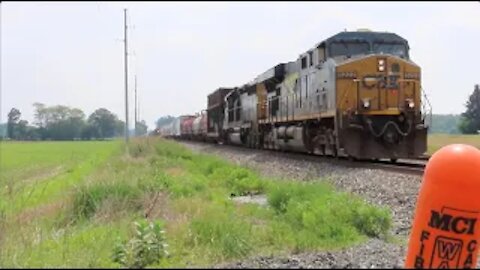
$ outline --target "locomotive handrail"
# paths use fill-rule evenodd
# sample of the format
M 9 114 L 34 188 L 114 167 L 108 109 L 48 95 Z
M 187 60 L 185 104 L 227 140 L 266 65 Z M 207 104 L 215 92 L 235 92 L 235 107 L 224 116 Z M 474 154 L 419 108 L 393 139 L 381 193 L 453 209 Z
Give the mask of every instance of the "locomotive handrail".
M 426 91 L 421 87 L 420 89 L 423 96 L 426 101 L 426 103 L 424 102 L 422 102 L 422 108 L 425 113 L 423 114 L 424 118 L 423 119 L 424 121 L 427 113 L 426 111 L 428 111 L 429 118 L 428 125 L 426 126 L 430 127 L 432 124 L 433 119 L 432 112 L 432 107 L 427 95 L 426 96 Z M 427 107 L 428 105 L 428 109 Z
M 386 130 L 389 125 L 393 125 L 399 134 L 405 137 L 411 132 L 412 124 L 409 120 L 408 122 L 408 128 L 406 132 L 403 132 L 400 128 L 395 122 L 391 121 L 389 121 L 385 124 L 380 133 L 377 133 L 375 132 L 371 121 L 367 121 L 371 133 L 376 137 L 380 137 L 384 134 Z

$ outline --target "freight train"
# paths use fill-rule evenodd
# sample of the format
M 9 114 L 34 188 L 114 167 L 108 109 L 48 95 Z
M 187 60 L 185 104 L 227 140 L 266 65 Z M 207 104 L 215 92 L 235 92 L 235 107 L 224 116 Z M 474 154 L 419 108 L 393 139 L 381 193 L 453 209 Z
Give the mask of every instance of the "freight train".
M 421 86 L 421 68 L 410 59 L 408 41 L 394 33 L 360 30 L 341 32 L 322 41 L 303 53 L 294 61 L 278 64 L 244 85 L 229 88 L 223 87 L 217 89 L 207 97 L 207 109 L 200 114 L 180 116 L 167 126 L 158 129 L 158 134 L 165 137 L 207 141 L 219 143 L 241 145 L 245 147 L 296 151 L 334 156 L 345 156 L 355 159 L 382 159 L 415 158 L 423 155 L 426 151 L 428 122 L 427 116 L 431 115 L 431 109 Z

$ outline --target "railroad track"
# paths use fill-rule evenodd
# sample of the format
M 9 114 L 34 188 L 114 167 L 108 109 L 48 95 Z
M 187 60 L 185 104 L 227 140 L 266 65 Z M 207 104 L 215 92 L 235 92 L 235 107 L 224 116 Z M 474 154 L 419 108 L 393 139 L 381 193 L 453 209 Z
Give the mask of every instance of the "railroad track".
M 215 144 L 204 142 L 188 140 L 179 140 L 180 142 L 184 142 L 205 145 L 212 145 L 221 148 L 239 150 L 246 153 L 253 153 L 255 152 L 260 153 L 271 152 L 283 157 L 292 158 L 299 160 L 304 160 L 314 162 L 327 162 L 351 168 L 358 168 L 379 169 L 399 173 L 418 175 L 423 175 L 424 170 L 428 157 L 422 157 L 415 159 L 403 159 L 393 163 L 388 160 L 352 160 L 347 157 L 342 156 L 338 157 L 329 156 L 325 156 L 317 154 L 313 154 L 302 152 L 285 151 L 270 149 L 258 149 L 248 148 L 241 146 L 233 145 Z

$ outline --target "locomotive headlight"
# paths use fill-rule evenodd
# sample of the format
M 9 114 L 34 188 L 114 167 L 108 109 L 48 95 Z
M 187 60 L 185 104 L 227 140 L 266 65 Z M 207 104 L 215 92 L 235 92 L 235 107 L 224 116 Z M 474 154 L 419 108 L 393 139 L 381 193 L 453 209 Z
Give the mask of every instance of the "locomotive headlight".
M 378 59 L 378 71 L 382 72 L 385 71 L 385 59 Z
M 361 100 L 363 101 L 363 107 L 367 109 L 370 107 L 370 101 L 367 97 L 366 99 Z
M 408 108 L 413 109 L 415 106 L 415 104 L 413 100 L 411 99 L 407 99 L 406 101 Z

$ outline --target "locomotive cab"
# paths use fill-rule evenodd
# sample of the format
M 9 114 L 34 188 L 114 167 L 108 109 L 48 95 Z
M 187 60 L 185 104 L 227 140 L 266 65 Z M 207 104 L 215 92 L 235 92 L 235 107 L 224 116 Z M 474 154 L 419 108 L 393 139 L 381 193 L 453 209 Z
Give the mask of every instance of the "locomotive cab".
M 421 69 L 409 57 L 407 41 L 393 33 L 364 32 L 345 32 L 331 38 L 327 43 L 327 51 L 330 57 L 335 60 L 337 119 L 338 125 L 337 129 L 340 145 L 348 155 L 358 158 L 392 158 L 390 159 L 417 157 L 423 154 L 426 150 L 427 127 L 425 123 L 425 115 L 422 109 Z

